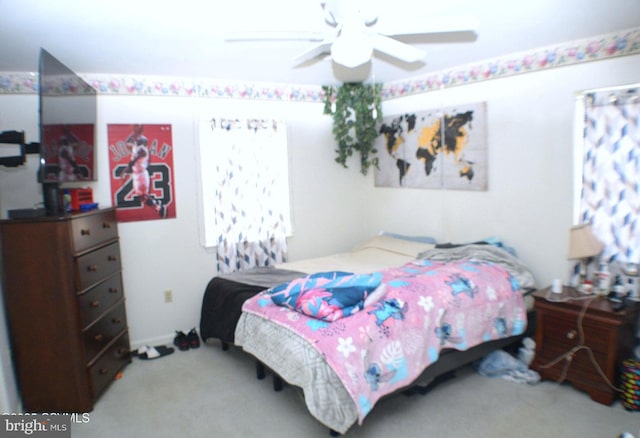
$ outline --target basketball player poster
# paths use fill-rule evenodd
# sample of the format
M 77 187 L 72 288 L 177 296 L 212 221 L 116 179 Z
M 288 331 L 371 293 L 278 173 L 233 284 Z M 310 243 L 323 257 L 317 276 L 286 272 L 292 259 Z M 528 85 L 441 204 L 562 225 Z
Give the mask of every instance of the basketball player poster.
M 125 222 L 176 218 L 175 191 L 173 169 L 173 149 L 171 124 L 109 124 L 107 128 L 108 132 L 111 196 L 116 209 L 117 221 Z
M 49 124 L 43 126 L 42 139 L 43 150 L 45 161 L 45 168 L 43 178 L 45 182 L 91 181 L 95 180 L 94 169 L 94 132 L 95 126 L 91 124 Z

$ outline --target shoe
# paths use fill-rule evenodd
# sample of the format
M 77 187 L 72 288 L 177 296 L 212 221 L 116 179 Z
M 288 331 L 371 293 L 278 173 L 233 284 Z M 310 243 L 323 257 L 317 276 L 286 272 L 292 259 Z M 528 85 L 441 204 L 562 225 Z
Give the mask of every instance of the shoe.
M 160 345 L 154 347 L 150 347 L 145 345 L 140 348 L 136 350 L 135 354 L 139 359 L 146 360 L 150 360 L 155 359 L 169 355 L 174 352 L 174 348 Z
M 185 351 L 189 349 L 189 341 L 186 334 L 185 334 L 181 331 L 176 331 L 176 335 L 174 339 L 174 345 L 176 345 L 180 351 Z
M 187 335 L 187 338 L 189 345 L 190 348 L 199 348 L 200 344 L 199 336 L 198 335 L 194 327 Z

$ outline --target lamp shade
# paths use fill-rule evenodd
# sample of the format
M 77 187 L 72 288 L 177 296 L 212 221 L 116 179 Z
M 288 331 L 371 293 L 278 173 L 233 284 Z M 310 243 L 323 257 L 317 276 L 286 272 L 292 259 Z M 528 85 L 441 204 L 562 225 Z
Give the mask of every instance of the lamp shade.
M 604 247 L 603 243 L 598 240 L 593 233 L 590 224 L 582 224 L 573 227 L 570 229 L 569 242 L 569 250 L 568 259 L 579 259 L 586 258 L 598 255 Z

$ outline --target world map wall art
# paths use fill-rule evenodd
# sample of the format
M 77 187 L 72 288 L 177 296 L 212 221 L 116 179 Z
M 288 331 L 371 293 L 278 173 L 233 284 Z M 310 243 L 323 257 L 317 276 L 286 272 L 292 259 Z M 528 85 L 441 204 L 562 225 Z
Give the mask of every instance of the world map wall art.
M 487 191 L 488 169 L 486 122 L 486 102 L 472 104 L 385 117 L 379 130 L 380 134 L 375 143 L 379 164 L 374 172 L 375 186 L 380 187 L 471 190 Z

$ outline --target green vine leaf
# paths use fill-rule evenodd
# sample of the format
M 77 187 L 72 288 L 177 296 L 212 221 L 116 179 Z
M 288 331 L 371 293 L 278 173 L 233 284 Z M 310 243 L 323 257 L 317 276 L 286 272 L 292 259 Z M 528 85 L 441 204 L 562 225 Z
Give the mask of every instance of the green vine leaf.
M 382 118 L 382 114 L 380 93 L 382 89 L 382 84 L 346 83 L 338 87 L 330 86 L 322 86 L 325 98 L 323 113 L 333 117 L 333 126 L 332 133 L 337 144 L 335 161 L 347 169 L 346 161 L 356 151 L 360 153 L 360 169 L 362 174 L 366 175 L 371 166 L 378 168 L 377 150 L 373 146 L 375 140 L 378 135 L 376 125 Z

